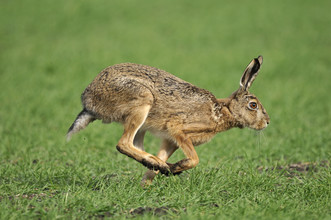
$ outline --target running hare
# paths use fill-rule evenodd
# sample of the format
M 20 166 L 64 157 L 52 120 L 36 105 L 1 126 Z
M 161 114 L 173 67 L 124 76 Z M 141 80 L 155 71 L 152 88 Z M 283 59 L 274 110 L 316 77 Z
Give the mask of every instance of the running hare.
M 103 70 L 84 91 L 81 97 L 83 105 L 83 109 L 78 115 L 67 133 L 68 141 L 73 134 L 84 128 L 92 121 L 99 119 L 106 123 L 118 122 L 124 125 L 124 132 L 117 145 L 118 151 L 136 160 L 150 169 L 143 178 L 142 183 L 151 182 L 157 173 L 168 174 L 176 174 L 194 167 L 198 164 L 199 159 L 194 147 L 208 141 L 217 133 L 236 127 L 242 128 L 247 127 L 257 130 L 266 128 L 270 120 L 267 113 L 257 97 L 247 91 L 259 72 L 263 57 L 259 56 L 251 61 L 245 70 L 240 80 L 240 88 L 227 98 L 218 99 L 208 91 L 197 87 L 162 70 L 149 66 L 127 63 L 111 66 Z M 160 137 L 164 140 L 156 157 L 144 151 L 143 141 L 146 130 Z M 167 159 L 179 148 L 184 152 L 186 158 L 173 164 L 166 163 Z

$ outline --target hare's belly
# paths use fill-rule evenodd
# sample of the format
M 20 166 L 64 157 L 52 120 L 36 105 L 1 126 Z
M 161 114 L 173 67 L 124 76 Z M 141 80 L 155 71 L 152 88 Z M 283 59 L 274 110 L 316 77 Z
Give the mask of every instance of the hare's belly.
M 187 134 L 188 139 L 190 139 L 193 145 L 196 146 L 203 144 L 210 141 L 215 135 L 215 133 L 211 132 L 208 132 L 204 133 L 193 133 Z M 155 136 L 158 137 L 162 139 L 173 140 L 173 138 L 168 131 L 152 129 L 148 129 L 149 132 Z
M 188 135 L 191 140 L 193 145 L 196 146 L 209 142 L 215 135 L 215 133 L 211 132 L 209 133 L 204 133 L 192 134 Z
M 187 138 L 191 140 L 193 145 L 196 146 L 203 144 L 211 140 L 215 136 L 216 132 L 214 128 L 210 124 L 200 123 L 190 123 L 186 124 L 180 123 L 180 120 L 168 120 L 170 121 L 160 119 L 151 121 L 147 119 L 140 129 L 148 131 L 155 136 L 160 138 L 170 140 L 174 140 L 173 137 L 179 134 L 184 134 Z
M 164 139 L 171 140 L 172 139 L 171 136 L 168 131 L 164 130 L 159 130 L 151 128 L 147 130 L 153 135 L 162 139 Z

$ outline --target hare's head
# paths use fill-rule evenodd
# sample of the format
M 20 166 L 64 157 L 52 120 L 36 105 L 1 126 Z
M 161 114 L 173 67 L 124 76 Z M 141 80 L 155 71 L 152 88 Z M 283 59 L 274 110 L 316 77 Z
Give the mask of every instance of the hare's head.
M 245 70 L 241 78 L 240 83 L 240 88 L 232 94 L 229 98 L 228 108 L 233 115 L 236 121 L 238 127 L 242 128 L 247 127 L 257 130 L 261 130 L 267 127 L 269 123 L 270 119 L 266 111 L 257 97 L 249 92 L 248 90 L 252 84 L 258 73 L 263 60 L 262 56 L 260 56 L 252 60 Z

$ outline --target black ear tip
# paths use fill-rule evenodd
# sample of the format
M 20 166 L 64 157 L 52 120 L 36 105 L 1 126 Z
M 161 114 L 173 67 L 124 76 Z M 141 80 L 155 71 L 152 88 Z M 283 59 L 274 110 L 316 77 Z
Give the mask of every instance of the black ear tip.
M 259 59 L 260 57 L 256 58 L 254 60 L 254 66 L 252 68 L 252 72 L 255 73 L 259 70 L 262 63 L 262 61 L 261 63 Z

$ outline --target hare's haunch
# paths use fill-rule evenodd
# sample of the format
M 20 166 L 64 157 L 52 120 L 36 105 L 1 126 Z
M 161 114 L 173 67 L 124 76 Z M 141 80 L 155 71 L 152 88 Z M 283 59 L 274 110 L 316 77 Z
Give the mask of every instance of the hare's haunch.
M 194 167 L 198 164 L 199 159 L 194 147 L 208 141 L 217 133 L 236 127 L 242 128 L 247 127 L 258 130 L 266 128 L 270 120 L 268 115 L 257 97 L 247 91 L 256 77 L 262 64 L 262 55 L 251 61 L 245 70 L 240 80 L 240 88 L 227 98 L 218 99 L 208 91 L 197 87 L 162 70 L 150 66 L 128 63 L 114 65 L 103 70 L 84 91 L 82 95 L 83 110 L 78 115 L 68 132 L 67 136 L 68 141 L 73 134 L 84 128 L 91 122 L 98 119 L 106 123 L 118 122 L 124 125 L 124 132 L 117 145 L 117 149 L 122 153 L 136 160 L 149 168 L 143 179 L 143 183 L 150 182 L 158 172 L 165 174 L 177 174 Z M 143 141 L 146 130 L 163 139 L 158 155 L 154 156 L 144 151 Z M 174 164 L 166 163 L 167 159 L 179 148 L 184 152 L 186 158 Z

